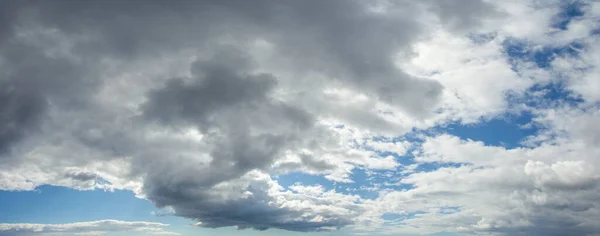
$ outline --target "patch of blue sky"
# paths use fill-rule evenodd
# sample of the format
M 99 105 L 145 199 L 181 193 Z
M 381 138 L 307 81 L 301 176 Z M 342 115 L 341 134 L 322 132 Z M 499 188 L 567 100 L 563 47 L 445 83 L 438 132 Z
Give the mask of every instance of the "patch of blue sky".
M 379 184 L 378 181 L 371 180 L 367 174 L 363 169 L 357 169 L 359 168 L 353 170 L 352 177 L 353 183 L 336 183 L 335 187 L 337 192 L 345 194 L 349 194 L 358 195 L 362 197 L 360 198 L 367 199 L 376 199 L 379 195 L 378 191 L 381 187 L 375 184 Z
M 502 115 L 489 120 L 483 120 L 479 123 L 465 124 L 459 121 L 431 128 L 420 132 L 428 136 L 434 136 L 443 133 L 453 135 L 465 140 L 482 141 L 485 145 L 496 146 L 500 146 L 511 149 L 525 146 L 521 143 L 529 137 L 539 132 L 539 128 L 532 123 L 534 116 L 530 111 L 526 110 L 512 113 L 507 112 Z M 576 96 L 570 91 L 566 89 L 562 83 L 548 83 L 535 85 L 528 89 L 524 96 L 515 97 L 507 96 L 510 106 L 515 107 L 524 104 L 529 107 L 540 108 L 554 107 L 560 105 L 568 105 L 575 106 L 584 101 Z M 465 163 L 437 163 L 422 163 L 415 171 L 424 171 L 433 170 L 443 167 L 458 167 Z M 403 164 L 409 164 L 412 160 L 406 157 Z M 417 137 L 416 142 L 420 142 Z
M 378 197 L 378 191 L 385 189 L 401 190 L 410 188 L 412 186 L 399 184 L 398 183 L 400 171 L 404 168 L 400 166 L 393 170 L 367 170 L 362 167 L 357 167 L 352 170 L 351 177 L 352 181 L 351 183 L 331 181 L 320 175 L 314 175 L 298 172 L 294 172 L 274 177 L 282 187 L 287 188 L 296 184 L 309 185 L 319 185 L 328 190 L 334 189 L 337 192 L 347 194 L 357 194 L 366 199 L 374 199 Z M 380 151 L 375 150 L 371 147 L 365 144 L 367 140 L 357 140 L 354 144 L 355 148 L 372 151 L 379 157 L 383 158 L 391 155 L 402 165 L 406 165 L 415 164 L 411 153 L 415 147 L 408 147 L 407 154 L 400 155 L 394 152 Z M 408 135 L 397 137 L 386 137 L 382 136 L 370 137 L 371 141 L 378 142 L 389 142 L 393 143 L 407 141 L 412 142 L 418 140 L 414 134 L 406 134 Z M 344 128 L 343 124 L 335 128 Z
M 299 172 L 293 172 L 273 177 L 282 187 L 287 188 L 296 184 L 309 185 L 320 185 L 326 189 L 333 189 L 335 183 L 327 179 L 321 175 L 313 175 L 305 173 Z
M 125 221 L 148 221 L 165 223 L 170 224 L 188 224 L 188 220 L 176 217 L 168 216 L 158 216 L 152 215 L 152 211 L 160 211 L 147 200 L 136 198 L 132 191 L 116 190 L 113 192 L 101 190 L 80 191 L 64 187 L 48 186 L 40 186 L 34 191 L 0 191 L 0 209 L 2 209 L 2 214 L 0 214 L 0 222 L 5 223 L 29 223 L 52 224 L 92 221 L 111 219 Z
M 402 158 L 396 155 L 397 159 L 402 165 L 407 166 L 416 163 L 412 152 L 424 141 L 422 137 L 433 137 L 442 134 L 447 134 L 459 137 L 464 140 L 482 141 L 485 145 L 494 146 L 500 146 L 511 149 L 525 146 L 521 143 L 532 135 L 534 135 L 539 131 L 536 126 L 531 125 L 533 114 L 527 111 L 522 111 L 517 113 L 504 113 L 503 115 L 487 120 L 483 119 L 477 123 L 465 124 L 459 121 L 449 123 L 424 130 L 415 130 L 405 136 L 396 138 L 393 140 L 407 140 L 416 144 Z M 425 163 L 418 163 L 418 166 L 412 171 L 419 172 L 429 172 L 434 171 L 440 168 L 456 168 L 471 164 L 467 163 L 427 162 Z M 548 95 L 550 99 L 565 99 L 561 96 L 566 96 L 564 92 L 557 90 L 552 95 Z M 398 173 L 395 178 L 401 179 L 404 174 Z M 410 189 L 412 186 L 401 186 L 401 188 Z M 389 153 L 381 153 L 385 155 Z M 394 155 L 392 152 L 388 154 Z
M 364 199 L 376 199 L 379 195 L 379 191 L 387 189 L 390 190 L 398 190 L 407 189 L 411 187 L 410 185 L 398 185 L 399 175 L 399 170 L 369 170 L 367 171 L 363 168 L 356 168 L 352 170 L 351 176 L 352 182 L 337 182 L 326 179 L 324 176 L 318 175 L 312 175 L 296 172 L 274 177 L 281 186 L 287 189 L 296 184 L 307 185 L 321 185 L 326 191 L 333 190 L 339 193 L 357 195 Z
M 426 162 L 422 163 L 420 162 L 418 167 L 413 170 L 416 172 L 431 172 L 437 170 L 441 168 L 458 168 L 462 166 L 464 166 L 473 165 L 469 163 L 444 162 Z
M 440 207 L 442 208 L 438 211 L 442 214 L 453 214 L 461 211 L 460 207 L 444 206 L 445 207 Z
M 551 47 L 535 45 L 525 40 L 510 38 L 505 40 L 503 44 L 504 50 L 513 66 L 519 60 L 533 61 L 541 68 L 549 68 L 552 61 L 557 55 L 564 56 L 577 56 L 580 50 L 584 45 L 580 42 L 575 41 L 559 47 Z M 575 18 L 583 16 L 585 12 L 581 9 L 586 5 L 583 1 L 573 0 L 563 0 L 560 12 L 555 16 L 551 27 L 562 30 L 566 30 L 570 22 Z M 469 34 L 467 38 L 476 43 L 486 43 L 496 38 L 496 34 L 493 32 L 488 33 Z M 599 28 L 596 32 L 600 33 L 600 29 Z
M 507 112 L 497 117 L 472 124 L 464 124 L 458 121 L 424 130 L 414 130 L 406 135 L 394 138 L 380 137 L 374 137 L 373 141 L 391 142 L 408 141 L 416 144 L 403 156 L 390 152 L 376 152 L 381 156 L 393 155 L 404 167 L 415 163 L 412 153 L 419 143 L 423 142 L 423 136 L 434 136 L 445 133 L 459 137 L 464 140 L 482 141 L 485 145 L 500 146 L 510 149 L 526 146 L 521 143 L 539 131 L 538 127 L 532 124 L 533 114 L 526 110 L 515 112 Z M 507 94 L 507 99 L 511 108 L 517 107 L 525 104 L 530 107 L 543 108 L 557 104 L 570 104 L 575 105 L 583 101 L 566 88 L 559 82 L 554 83 L 540 84 L 531 87 L 524 95 Z M 582 44 L 575 42 L 563 47 L 552 48 L 548 47 L 535 49 L 525 41 L 513 40 L 507 40 L 504 45 L 510 60 L 532 61 L 542 68 L 551 66 L 551 62 L 557 56 L 578 56 L 578 51 L 583 48 Z M 420 163 L 414 171 L 419 172 L 429 172 L 445 167 L 459 167 L 469 163 L 448 163 L 432 162 L 430 163 Z M 398 172 L 393 178 L 400 180 L 403 176 L 402 172 Z M 410 186 L 401 186 L 400 188 L 410 189 Z M 362 147 L 367 150 L 372 150 L 368 147 Z
M 503 46 L 504 52 L 507 56 L 509 62 L 512 66 L 512 69 L 518 72 L 518 64 L 522 61 L 527 61 L 534 62 L 539 68 L 546 69 L 550 68 L 553 60 L 558 56 L 570 56 L 574 57 L 578 56 L 580 51 L 584 46 L 581 42 L 575 41 L 571 42 L 568 44 L 554 47 L 537 45 L 525 40 L 510 38 L 503 41 Z
M 550 26 L 557 29 L 566 30 L 569 24 L 574 18 L 579 17 L 584 15 L 584 11 L 582 9 L 585 4 L 583 1 L 575 0 L 563 0 L 561 5 L 561 10 L 558 14 L 554 16 L 554 23 Z
M 443 127 L 444 132 L 461 138 L 465 140 L 469 139 L 476 141 L 481 141 L 487 145 L 496 146 L 502 146 L 506 148 L 514 148 L 519 147 L 521 142 L 527 137 L 536 133 L 536 129 L 526 126 L 531 122 L 532 116 L 529 112 L 523 112 L 519 114 L 513 114 L 507 113 L 500 117 L 495 118 L 485 122 L 470 124 L 463 124 L 459 122 L 454 122 Z
M 536 46 L 521 40 L 511 39 L 504 42 L 504 49 L 509 61 L 513 66 L 513 70 L 519 73 L 517 65 L 521 62 L 534 62 L 539 68 L 546 69 L 551 69 L 552 61 L 559 57 L 578 57 L 580 52 L 585 49 L 583 43 L 576 41 L 572 42 L 566 45 L 556 47 L 540 46 Z M 584 101 L 565 87 L 565 81 L 570 78 L 558 77 L 557 79 L 553 79 L 546 83 L 540 84 L 536 84 L 529 88 L 524 95 L 507 94 L 507 99 L 512 106 L 517 105 L 524 104 L 530 107 L 543 108 L 566 104 L 567 105 L 576 105 Z
M 351 189 L 350 193 L 357 194 L 366 199 L 374 199 L 378 197 L 380 191 L 388 190 L 392 190 L 399 191 L 412 188 L 412 186 L 403 184 L 399 184 L 399 179 L 400 181 L 402 175 L 400 171 L 401 167 L 400 167 L 395 170 L 375 170 L 355 169 L 353 172 L 353 177 L 354 183 L 346 187 L 346 189 L 350 188 Z
M 414 211 L 416 212 L 411 212 L 403 214 L 399 213 L 384 213 L 380 218 L 386 221 L 385 225 L 397 225 L 402 224 L 402 221 L 408 219 L 413 218 L 418 214 L 427 213 L 423 211 Z
M 528 89 L 525 97 L 521 98 L 521 102 L 525 104 L 530 107 L 543 108 L 550 107 L 554 107 L 564 105 L 576 106 L 577 105 L 584 102 L 582 98 L 566 88 L 564 82 L 559 81 L 546 84 L 539 84 L 535 85 Z

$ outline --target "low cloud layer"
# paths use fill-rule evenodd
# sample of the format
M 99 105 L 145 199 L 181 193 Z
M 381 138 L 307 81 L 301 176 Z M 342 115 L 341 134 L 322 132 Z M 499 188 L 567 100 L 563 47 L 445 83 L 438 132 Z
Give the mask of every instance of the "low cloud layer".
M 152 222 L 131 222 L 112 220 L 100 220 L 102 221 L 81 222 L 61 224 L 30 224 L 24 223 L 8 224 L 4 223 L 0 224 L 0 235 L 21 235 L 25 236 L 30 235 L 54 235 L 58 234 L 65 235 L 102 235 L 107 232 L 120 232 L 133 231 L 144 232 L 150 235 L 179 235 L 179 234 L 166 231 L 163 228 L 169 225 Z
M 600 9 L 597 1 L 582 1 L 576 5 L 582 14 L 565 17 L 563 1 L 360 1 L 356 0 L 258 1 L 0 1 L 0 191 L 30 191 L 43 184 L 80 189 L 126 189 L 179 217 L 190 219 L 200 228 L 230 227 L 261 230 L 272 228 L 303 232 L 336 230 L 345 227 L 358 233 L 426 233 L 445 232 L 517 235 L 586 235 L 600 232 L 591 220 L 598 217 L 598 141 L 598 87 L 594 76 L 600 63 L 597 47 Z M 468 127 L 509 117 L 525 117 L 521 128 L 534 130 L 510 147 L 464 138 L 445 128 L 458 124 Z M 0 224 L 3 233 L 70 232 L 150 229 L 162 234 L 163 224 L 138 222 L 101 221 L 60 225 Z M 284 184 L 289 176 L 301 176 L 296 183 Z

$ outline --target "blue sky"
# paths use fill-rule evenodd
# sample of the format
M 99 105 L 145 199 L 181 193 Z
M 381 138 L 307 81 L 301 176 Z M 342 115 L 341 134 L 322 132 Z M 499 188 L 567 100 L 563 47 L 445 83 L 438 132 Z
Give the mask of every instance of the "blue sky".
M 103 235 L 447 235 L 482 234 L 515 235 L 583 235 L 600 233 L 593 219 L 600 216 L 600 205 L 593 200 L 600 197 L 597 123 L 600 119 L 599 49 L 600 1 L 485 1 L 473 0 L 466 6 L 458 1 L 389 2 L 379 1 L 370 5 L 352 1 L 310 2 L 301 3 L 260 1 L 245 3 L 176 2 L 168 6 L 150 2 L 118 4 L 91 0 L 89 6 L 55 1 L 40 3 L 3 2 L 0 7 L 12 12 L 0 29 L 0 70 L 8 71 L 0 76 L 0 156 L 0 235 L 98 234 Z

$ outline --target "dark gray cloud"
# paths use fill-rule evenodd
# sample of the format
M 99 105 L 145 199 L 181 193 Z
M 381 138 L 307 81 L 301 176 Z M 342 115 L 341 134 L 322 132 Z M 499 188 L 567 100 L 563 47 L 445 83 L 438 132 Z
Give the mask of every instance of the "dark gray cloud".
M 265 169 L 273 162 L 280 150 L 296 137 L 300 129 L 311 129 L 313 119 L 308 112 L 277 102 L 269 96 L 277 81 L 274 76 L 267 74 L 253 74 L 250 70 L 251 60 L 240 51 L 227 47 L 216 52 L 212 57 L 205 61 L 195 61 L 192 66 L 192 78 L 187 82 L 183 79 L 169 79 L 163 88 L 151 91 L 148 95 L 149 100 L 142 105 L 145 118 L 157 121 L 168 126 L 186 124 L 196 126 L 215 146 L 211 152 L 210 166 L 205 167 L 202 180 L 208 187 L 226 180 L 239 177 L 252 169 Z M 284 129 L 273 129 L 275 123 L 285 125 Z
M 80 55 L 75 58 L 65 52 L 60 52 L 61 43 L 70 43 L 67 39 L 60 38 L 60 34 L 37 24 L 30 25 L 25 1 L 5 1 L 0 4 L 2 10 L 3 21 L 0 27 L 0 89 L 0 120 L 0 156 L 9 156 L 8 151 L 26 137 L 37 133 L 47 117 L 47 113 L 52 107 L 69 110 L 82 108 L 88 103 L 90 96 L 101 82 L 98 78 L 97 55 Z
M 325 162 L 327 161 L 321 160 L 316 160 L 313 156 L 304 154 L 300 155 L 302 163 L 302 164 L 309 167 L 309 168 L 313 168 L 320 171 L 331 169 L 335 167 L 330 163 Z
M 3 44 L 6 39 L 12 35 L 13 31 L 15 19 L 16 17 L 17 9 L 19 9 L 19 5 L 22 4 L 22 1 L 3 1 L 0 6 L 0 44 Z
M 273 40 L 279 44 L 284 52 L 294 55 L 292 63 L 302 63 L 300 68 L 324 72 L 341 83 L 355 90 L 366 93 L 375 98 L 399 107 L 413 114 L 427 114 L 438 101 L 442 88 L 440 84 L 434 81 L 414 78 L 399 70 L 394 64 L 394 59 L 397 53 L 416 39 L 422 30 L 421 25 L 415 20 L 418 16 L 418 7 L 411 3 L 404 2 L 401 7 L 388 9 L 396 14 L 386 14 L 367 11 L 365 2 L 357 1 L 328 1 L 324 3 L 315 1 L 293 1 L 280 7 L 285 17 L 279 16 L 282 34 L 275 35 Z
M 172 180 L 165 182 L 166 178 L 152 179 L 152 186 L 146 185 L 146 191 L 150 194 L 149 198 L 160 206 L 171 206 L 174 210 L 176 215 L 194 219 L 200 222 L 199 226 L 212 228 L 234 226 L 243 229 L 248 228 L 260 230 L 265 230 L 271 228 L 276 228 L 295 231 L 321 231 L 339 228 L 353 223 L 351 216 L 334 211 L 318 213 L 309 213 L 304 209 L 296 209 L 289 207 L 294 204 L 289 202 L 287 206 L 279 205 L 278 199 L 269 193 L 269 186 L 267 182 L 259 181 L 251 181 L 249 185 L 231 185 L 226 191 L 220 190 L 210 190 L 199 184 L 196 179 Z M 304 204 L 313 204 L 317 207 L 325 207 L 320 203 L 315 203 L 313 199 L 305 199 Z M 316 223 L 310 221 L 320 215 L 325 219 Z
M 468 31 L 478 26 L 482 20 L 492 18 L 499 17 L 502 13 L 497 10 L 490 2 L 475 0 L 459 0 L 437 1 L 434 0 L 430 1 L 424 1 L 432 11 L 436 12 L 441 23 L 451 30 L 457 31 L 461 33 L 469 33 Z
M 268 94 L 277 83 L 276 79 L 271 74 L 248 74 L 247 68 L 250 61 L 239 55 L 244 53 L 223 49 L 227 52 L 218 52 L 210 61 L 197 61 L 192 66 L 192 81 L 187 82 L 183 79 L 177 78 L 171 79 L 166 82 L 165 87 L 158 90 L 151 91 L 148 96 L 150 100 L 143 107 L 144 115 L 151 119 L 155 119 L 166 124 L 171 124 L 181 122 L 191 122 L 198 125 L 204 132 L 218 121 L 212 115 L 222 109 L 229 109 L 233 107 L 240 109 L 247 109 L 253 106 L 259 106 L 266 101 Z
M 0 157 L 10 150 L 11 145 L 23 138 L 28 133 L 33 131 L 42 117 L 47 105 L 45 99 L 39 95 L 37 91 L 28 88 L 17 82 L 8 81 L 10 82 L 0 82 Z
M 53 99 L 70 106 L 79 105 L 100 81 L 92 75 L 98 74 L 102 65 L 89 64 L 107 57 L 113 60 L 126 60 L 189 48 L 202 47 L 226 35 L 243 38 L 264 38 L 275 43 L 283 55 L 294 55 L 287 60 L 303 69 L 324 72 L 348 86 L 416 114 L 428 113 L 437 101 L 442 88 L 436 82 L 412 78 L 393 66 L 394 52 L 415 39 L 420 30 L 409 11 L 402 11 L 407 15 L 396 16 L 371 13 L 365 10 L 366 5 L 359 1 L 264 1 L 250 2 L 244 1 L 172 1 L 167 4 L 160 1 L 93 1 L 81 2 L 33 1 L 22 3 L 7 1 L 5 9 L 15 9 L 5 16 L 14 24 L 2 28 L 5 36 L 10 34 L 16 26 L 25 27 L 32 25 L 55 30 L 69 37 L 84 35 L 83 39 L 72 41 L 71 53 L 84 60 L 79 61 L 45 55 L 46 47 L 57 46 L 55 42 L 38 42 L 34 45 L 25 45 L 13 42 L 6 46 L 4 56 L 11 59 L 6 65 L 19 80 L 29 81 L 29 86 L 43 88 L 42 97 L 54 95 Z M 183 112 L 201 112 L 207 104 L 196 104 L 197 108 Z M 172 79 L 169 86 L 176 90 L 178 79 Z M 206 83 L 221 83 L 221 80 L 213 80 Z M 415 7 L 407 3 L 408 8 Z M 13 34 L 12 40 L 17 41 Z
M 210 152 L 211 161 L 194 164 L 188 160 L 169 157 L 163 157 L 142 171 L 148 174 L 144 183 L 144 191 L 149 199 L 160 207 L 171 206 L 177 215 L 198 220 L 202 227 L 218 227 L 233 226 L 263 230 L 269 228 L 277 228 L 300 231 L 316 231 L 331 227 L 340 227 L 352 222 L 348 219 L 332 216 L 330 220 L 319 223 L 307 222 L 302 211 L 291 210 L 269 204 L 274 201 L 265 182 L 235 189 L 233 199 L 214 199 L 218 196 L 214 189 L 243 177 L 252 170 L 268 170 L 275 160 L 279 158 L 282 150 L 291 146 L 298 141 L 301 130 L 312 129 L 314 118 L 306 112 L 277 101 L 269 95 L 278 82 L 274 76 L 266 74 L 256 74 L 251 72 L 251 60 L 242 53 L 231 48 L 219 49 L 209 60 L 199 60 L 192 64 L 192 78 L 182 79 L 171 79 L 160 89 L 151 91 L 148 95 L 149 100 L 143 105 L 144 117 L 169 126 L 193 125 L 209 136 L 209 140 L 214 146 Z M 249 193 L 249 197 L 239 198 Z M 182 162 L 189 163 L 181 166 Z
M 55 27 L 68 34 L 85 34 L 90 36 L 87 40 L 74 46 L 77 52 L 89 54 L 100 53 L 121 58 L 133 58 L 144 55 L 148 56 L 167 51 L 202 46 L 221 37 L 264 38 L 275 43 L 283 55 L 291 55 L 285 59 L 305 70 L 324 72 L 357 90 L 361 90 L 377 98 L 400 107 L 412 113 L 421 114 L 429 112 L 437 103 L 442 87 L 437 82 L 413 78 L 396 68 L 393 63 L 395 53 L 416 39 L 422 30 L 422 26 L 416 20 L 419 8 L 413 3 L 405 2 L 395 9 L 400 14 L 385 14 L 370 12 L 365 2 L 336 0 L 324 2 L 320 1 L 265 1 L 233 1 L 171 1 L 167 4 L 160 1 L 113 1 L 71 2 L 35 1 L 29 5 L 31 18 L 43 22 L 48 27 Z M 468 18 L 472 14 L 460 14 Z

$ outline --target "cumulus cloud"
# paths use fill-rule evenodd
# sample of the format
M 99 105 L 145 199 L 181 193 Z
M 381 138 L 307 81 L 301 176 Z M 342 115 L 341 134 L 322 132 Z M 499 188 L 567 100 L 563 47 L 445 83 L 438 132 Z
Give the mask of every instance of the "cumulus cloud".
M 99 221 L 82 222 L 59 224 L 42 224 L 20 223 L 4 223 L 0 224 L 0 235 L 53 235 L 57 234 L 66 235 L 102 235 L 107 232 L 112 232 L 135 231 L 144 232 L 153 235 L 180 235 L 176 233 L 163 230 L 168 225 L 160 223 L 150 222 L 140 222 L 136 221 L 132 222 L 112 220 L 101 220 Z
M 539 135 L 535 136 L 548 138 L 534 147 L 507 148 L 487 145 L 479 141 L 465 140 L 458 137 L 445 134 L 428 138 L 422 143 L 416 156 L 416 162 L 450 164 L 433 171 L 418 172 L 401 179 L 399 183 L 412 185 L 413 188 L 403 192 L 394 191 L 384 193 L 375 201 L 375 205 L 381 204 L 382 210 L 396 212 L 401 214 L 416 213 L 416 217 L 401 221 L 401 223 L 441 231 L 447 230 L 468 233 L 484 232 L 515 235 L 543 234 L 548 235 L 583 235 L 597 233 L 599 228 L 588 219 L 598 217 L 596 198 L 600 196 L 600 190 L 597 185 L 598 175 L 596 169 L 599 163 L 594 153 L 598 153 L 597 140 L 590 139 L 593 135 L 583 134 L 581 127 L 592 127 L 589 117 L 596 113 L 583 113 L 580 109 L 564 108 L 550 111 L 536 120 L 541 125 L 552 128 L 548 130 L 541 130 Z M 450 214 L 443 209 L 454 209 Z
M 397 202 L 391 207 L 400 212 L 410 212 L 425 211 L 414 218 L 402 221 L 406 224 L 442 230 L 473 232 L 483 231 L 507 234 L 536 234 L 542 232 L 548 235 L 579 235 L 597 232 L 598 228 L 589 223 L 589 218 L 597 217 L 595 198 L 600 194 L 597 186 L 596 161 L 585 158 L 586 154 L 595 152 L 595 147 L 572 151 L 560 146 L 544 146 L 528 149 L 505 149 L 501 147 L 486 146 L 473 141 L 463 141 L 443 136 L 424 142 L 423 149 L 427 156 L 420 161 L 464 164 L 456 167 L 444 167 L 431 172 L 419 172 L 401 180 L 402 183 L 414 186 L 414 188 L 404 192 L 393 192 L 382 195 L 378 201 L 390 210 L 389 202 Z M 440 212 L 445 208 L 457 208 L 457 212 L 450 213 Z M 545 163 L 556 159 L 567 159 L 571 161 L 556 161 L 549 164 Z
M 201 228 L 233 227 L 262 230 L 273 228 L 303 232 L 333 230 L 346 227 L 371 233 L 382 232 L 428 233 L 439 232 L 519 234 L 595 234 L 599 230 L 590 219 L 598 218 L 598 147 L 597 67 L 597 2 L 581 3 L 582 15 L 571 19 L 561 15 L 563 1 L 384 1 L 335 0 L 279 1 L 131 1 L 1 1 L 0 6 L 0 190 L 27 191 L 46 184 L 81 189 L 126 189 L 162 208 L 171 209 L 174 215 L 191 219 Z M 442 133 L 448 123 L 474 124 L 510 114 L 531 114 L 530 126 L 538 130 L 518 147 L 509 149 Z M 137 222 L 102 221 L 60 225 L 2 224 L 4 232 L 50 233 L 148 229 L 162 234 L 165 224 Z M 337 185 L 357 183 L 377 195 L 371 198 L 313 183 L 297 183 L 287 187 L 278 181 L 291 173 L 312 176 Z M 561 99 L 581 99 L 580 103 L 546 102 L 549 93 L 535 89 L 559 83 L 568 95 Z M 552 52 L 545 67 L 532 60 L 556 47 L 573 53 Z M 516 53 L 509 50 L 514 41 L 528 46 Z M 391 215 L 405 216 L 395 220 L 385 220 Z M 355 177 L 364 172 L 366 181 Z
M 409 128 L 386 121 L 376 110 L 348 107 L 328 114 L 322 110 L 345 101 L 319 104 L 332 88 L 363 92 L 368 101 L 394 106 L 410 117 L 424 117 L 436 106 L 442 87 L 436 81 L 410 76 L 394 66 L 393 55 L 414 40 L 420 31 L 406 9 L 395 7 L 389 11 L 403 11 L 405 15 L 371 11 L 368 5 L 359 1 L 255 2 L 251 8 L 243 1 L 211 2 L 93 2 L 89 4 L 49 2 L 3 2 L 14 11 L 9 16 L 10 25 L 3 28 L 2 59 L 4 95 L 2 143 L 5 159 L 15 161 L 3 173 L 2 189 L 26 190 L 45 183 L 82 189 L 105 188 L 130 189 L 161 207 L 173 207 L 175 214 L 200 221 L 204 227 L 234 226 L 261 229 L 273 227 L 301 231 L 322 230 L 341 227 L 353 223 L 350 216 L 335 212 L 317 213 L 291 207 L 285 202 L 274 202 L 277 184 L 263 176 L 274 168 L 289 172 L 310 169 L 333 180 L 348 181 L 354 168 L 389 169 L 398 165 L 393 158 L 362 150 L 333 128 L 330 122 L 347 120 L 368 131 L 370 121 L 362 118 L 353 123 L 353 108 L 368 119 L 390 124 L 381 127 Z M 277 168 L 286 153 L 300 158 L 300 165 Z M 166 60 L 177 60 L 178 68 L 162 67 L 154 72 L 148 63 L 159 65 Z M 270 219 L 256 223 L 254 215 L 273 215 Z M 419 11 L 420 5 L 407 3 L 406 7 Z M 274 71 L 274 67 L 286 68 L 289 72 Z M 260 57 L 270 53 L 278 59 Z M 302 99 L 307 96 L 321 99 Z M 231 198 L 219 199 L 222 194 Z

